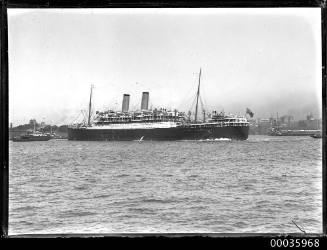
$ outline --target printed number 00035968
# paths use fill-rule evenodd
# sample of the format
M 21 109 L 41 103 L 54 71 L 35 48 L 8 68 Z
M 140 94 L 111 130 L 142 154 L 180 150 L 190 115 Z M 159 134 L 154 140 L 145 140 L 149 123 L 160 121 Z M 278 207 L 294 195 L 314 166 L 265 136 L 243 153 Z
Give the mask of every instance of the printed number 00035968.
M 271 239 L 270 242 L 270 246 L 273 247 L 280 247 L 278 248 L 287 247 L 319 247 L 319 239 L 308 239 L 304 238 L 302 239 Z

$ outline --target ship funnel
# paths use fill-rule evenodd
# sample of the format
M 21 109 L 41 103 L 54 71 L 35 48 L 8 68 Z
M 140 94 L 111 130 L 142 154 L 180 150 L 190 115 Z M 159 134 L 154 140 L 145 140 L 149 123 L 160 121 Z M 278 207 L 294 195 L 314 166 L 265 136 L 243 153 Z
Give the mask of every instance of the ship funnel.
M 143 92 L 142 95 L 141 110 L 148 110 L 149 96 L 149 92 Z
M 122 112 L 128 112 L 129 108 L 129 103 L 130 95 L 128 94 L 124 94 L 123 97 L 122 108 Z

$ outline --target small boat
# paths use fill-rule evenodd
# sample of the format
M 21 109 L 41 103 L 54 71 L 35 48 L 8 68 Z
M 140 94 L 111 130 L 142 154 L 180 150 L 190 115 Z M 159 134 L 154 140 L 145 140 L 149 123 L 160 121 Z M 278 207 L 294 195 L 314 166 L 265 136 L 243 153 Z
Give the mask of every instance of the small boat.
M 322 138 L 322 133 L 321 132 L 319 133 L 315 133 L 317 134 L 309 135 L 313 138 Z
M 51 139 L 52 138 L 51 136 L 37 131 L 38 132 L 29 133 L 22 135 L 18 137 L 14 137 L 13 136 L 12 141 L 17 142 L 34 141 L 47 141 Z
M 274 128 L 272 128 L 268 133 L 269 136 L 312 136 L 316 135 L 318 136 L 321 132 L 318 130 L 298 130 L 300 129 L 294 130 L 282 130 Z
M 32 130 L 28 130 L 27 129 L 26 134 L 18 136 L 19 137 L 14 137 L 13 136 L 12 141 L 17 142 L 36 141 L 47 141 L 51 139 L 52 138 L 51 134 L 47 133 L 47 134 L 35 130 L 35 122 L 34 125 L 34 129 Z

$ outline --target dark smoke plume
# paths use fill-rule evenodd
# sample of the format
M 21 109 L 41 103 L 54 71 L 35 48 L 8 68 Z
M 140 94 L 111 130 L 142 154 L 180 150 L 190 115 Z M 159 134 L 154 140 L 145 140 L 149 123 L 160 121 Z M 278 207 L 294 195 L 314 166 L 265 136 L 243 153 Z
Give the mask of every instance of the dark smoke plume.
M 247 115 L 248 113 L 251 118 L 255 115 L 254 114 L 248 107 L 246 110 Z

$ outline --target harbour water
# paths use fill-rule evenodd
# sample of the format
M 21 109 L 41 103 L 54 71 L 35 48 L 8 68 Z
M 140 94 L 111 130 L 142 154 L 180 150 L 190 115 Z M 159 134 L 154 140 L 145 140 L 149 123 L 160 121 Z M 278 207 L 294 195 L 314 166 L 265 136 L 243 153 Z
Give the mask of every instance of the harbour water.
M 322 140 L 309 137 L 275 137 L 250 135 L 247 141 L 231 141 L 227 140 L 158 142 L 153 141 L 129 142 L 90 142 L 59 140 L 53 140 L 42 142 L 10 142 L 9 191 L 9 234 L 80 233 L 211 233 L 301 233 L 292 221 L 309 233 L 322 233 Z

